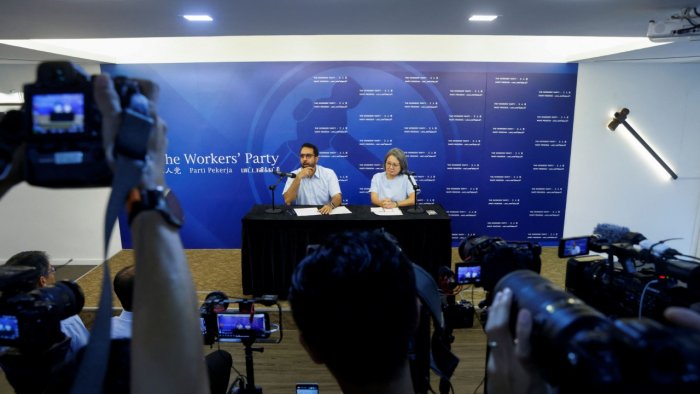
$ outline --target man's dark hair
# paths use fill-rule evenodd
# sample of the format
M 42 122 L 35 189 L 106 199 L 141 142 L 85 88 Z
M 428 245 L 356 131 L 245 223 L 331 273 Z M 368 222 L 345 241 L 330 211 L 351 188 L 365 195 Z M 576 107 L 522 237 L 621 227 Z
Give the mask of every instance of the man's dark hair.
M 47 253 L 43 251 L 23 251 L 12 256 L 5 264 L 8 266 L 21 266 L 34 268 L 34 274 L 32 279 L 35 286 L 30 289 L 23 289 L 23 291 L 29 291 L 34 289 L 39 281 L 40 277 L 43 276 L 47 277 L 49 274 L 50 259 Z
M 113 283 L 114 291 L 125 311 L 132 311 L 133 301 L 134 282 L 135 272 L 135 266 L 131 265 L 124 268 L 117 272 L 114 278 Z
M 311 148 L 313 151 L 314 156 L 316 157 L 320 154 L 319 153 L 317 146 L 311 143 L 305 142 L 307 143 L 303 143 L 300 149 L 300 150 L 306 147 L 307 148 Z
M 303 260 L 293 273 L 289 299 L 294 319 L 306 344 L 339 379 L 359 384 L 381 383 L 397 376 L 408 357 L 409 345 L 414 335 L 417 322 L 417 297 L 413 265 L 401 251 L 394 240 L 387 233 L 376 232 L 348 232 L 330 236 L 327 242 Z

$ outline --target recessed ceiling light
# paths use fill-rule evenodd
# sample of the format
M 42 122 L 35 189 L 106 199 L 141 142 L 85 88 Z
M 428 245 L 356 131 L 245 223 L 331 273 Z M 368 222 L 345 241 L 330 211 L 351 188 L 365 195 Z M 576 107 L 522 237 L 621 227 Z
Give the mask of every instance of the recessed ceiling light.
M 495 21 L 493 20 L 497 19 L 498 15 L 482 15 L 474 14 L 476 15 L 472 15 L 469 19 L 469 21 L 488 22 Z
M 183 15 L 184 18 L 189 21 L 196 22 L 208 22 L 213 21 L 213 18 L 208 15 Z

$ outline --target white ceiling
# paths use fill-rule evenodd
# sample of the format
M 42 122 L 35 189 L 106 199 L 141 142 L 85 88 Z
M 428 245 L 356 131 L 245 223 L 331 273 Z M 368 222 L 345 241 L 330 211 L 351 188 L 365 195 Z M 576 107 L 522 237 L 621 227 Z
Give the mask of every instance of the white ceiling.
M 3 0 L 0 5 L 0 62 L 32 62 L 56 58 L 56 54 L 99 62 L 143 62 L 144 56 L 150 61 L 173 61 L 170 57 L 178 53 L 174 61 L 208 61 L 216 53 L 237 52 L 231 45 L 261 46 L 260 50 L 287 52 L 288 59 L 295 57 L 293 51 L 304 54 L 311 36 L 357 36 L 359 34 L 380 43 L 382 48 L 392 44 L 392 39 L 413 38 L 420 35 L 431 38 L 423 43 L 427 50 L 447 39 L 466 48 L 483 50 L 477 43 L 488 39 L 489 57 L 498 62 L 504 52 L 516 52 L 526 44 L 529 51 L 547 49 L 562 54 L 552 61 L 674 59 L 672 61 L 700 61 L 700 41 L 684 41 L 655 48 L 638 50 L 650 44 L 645 38 L 649 19 L 662 20 L 683 8 L 696 5 L 686 0 Z M 206 13 L 214 18 L 213 23 L 189 24 L 180 16 L 187 13 Z M 471 13 L 497 14 L 499 17 L 493 24 L 466 22 Z M 570 44 L 551 41 L 560 37 L 586 37 L 592 47 L 582 52 L 581 41 L 570 41 Z M 168 40 L 133 40 L 135 37 L 168 38 Z M 74 39 L 130 39 L 132 40 L 95 41 L 95 40 L 75 41 Z M 357 57 L 364 56 L 361 44 L 357 49 Z M 505 53 L 506 61 L 514 56 Z M 34 41 L 68 39 L 68 41 Z M 449 46 L 440 50 L 450 53 Z M 230 61 L 228 57 L 216 61 Z M 183 55 L 192 52 L 189 58 Z

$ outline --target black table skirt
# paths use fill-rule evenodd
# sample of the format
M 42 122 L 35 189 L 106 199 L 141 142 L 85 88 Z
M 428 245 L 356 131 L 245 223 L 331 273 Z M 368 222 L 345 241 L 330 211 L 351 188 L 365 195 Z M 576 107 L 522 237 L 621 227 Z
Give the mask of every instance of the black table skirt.
M 451 266 L 451 219 L 440 205 L 422 205 L 423 209 L 436 211 L 437 215 L 429 215 L 425 212 L 416 214 L 406 212 L 401 216 L 381 216 L 371 213 L 369 205 L 346 206 L 353 214 L 297 217 L 288 213 L 285 206 L 282 213 L 272 214 L 264 212 L 270 205 L 255 205 L 242 220 L 242 272 L 243 292 L 247 295 L 277 294 L 282 299 L 286 299 L 293 270 L 306 254 L 306 245 L 322 243 L 329 234 L 343 231 L 358 230 L 369 230 L 382 228 L 396 237 L 401 248 L 411 260 L 424 268 L 436 278 L 440 266 Z

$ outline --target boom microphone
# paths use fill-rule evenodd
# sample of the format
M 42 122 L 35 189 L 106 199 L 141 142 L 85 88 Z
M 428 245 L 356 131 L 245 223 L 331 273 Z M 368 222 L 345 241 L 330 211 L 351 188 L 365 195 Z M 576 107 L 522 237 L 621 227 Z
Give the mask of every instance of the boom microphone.
M 403 169 L 402 174 L 410 176 L 415 176 L 416 174 L 415 172 L 407 170 L 404 170 Z
M 646 238 L 638 233 L 631 233 L 628 227 L 607 223 L 597 224 L 593 231 L 593 234 L 597 235 L 599 239 L 607 241 L 609 243 L 629 243 L 638 244 L 642 240 Z
M 274 170 L 273 173 L 275 175 L 279 175 L 277 176 L 283 177 L 296 178 L 296 174 L 292 173 L 290 173 L 282 172 L 278 170 Z

